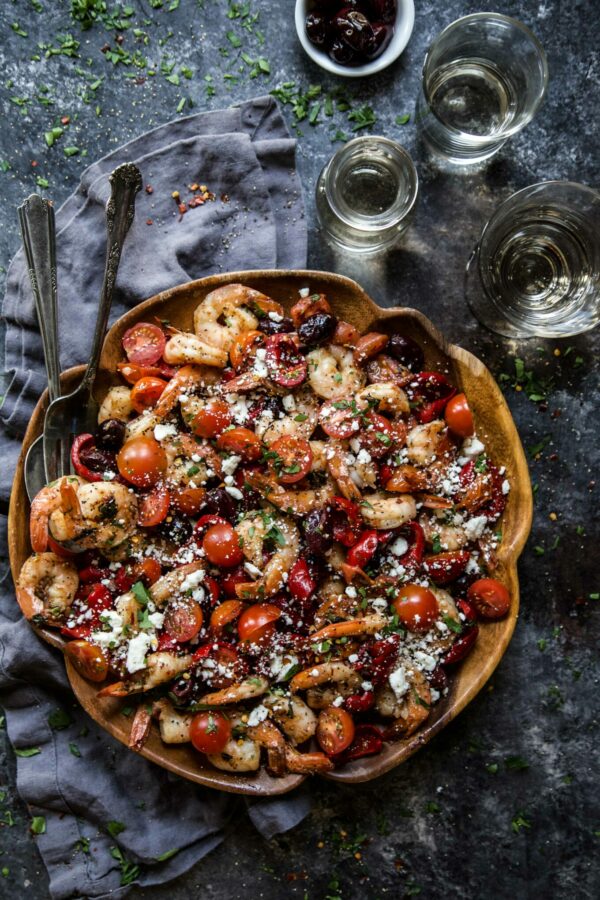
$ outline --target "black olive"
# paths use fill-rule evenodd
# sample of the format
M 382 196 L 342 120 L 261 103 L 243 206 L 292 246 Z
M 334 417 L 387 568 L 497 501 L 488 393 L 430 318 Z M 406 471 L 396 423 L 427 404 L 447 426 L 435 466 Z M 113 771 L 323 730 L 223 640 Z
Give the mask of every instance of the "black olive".
M 372 24 L 374 38 L 373 39 L 373 43 L 366 55 L 367 55 L 369 59 L 374 59 L 380 55 L 385 49 L 391 39 L 393 30 L 385 24 L 378 22 Z
M 281 321 L 274 321 L 267 316 L 262 316 L 256 328 L 264 334 L 271 335 L 285 333 L 290 333 L 295 330 L 294 325 L 291 319 L 287 317 L 283 317 Z
M 306 545 L 310 553 L 316 556 L 323 556 L 331 547 L 333 543 L 333 539 L 331 517 L 329 507 L 321 510 L 315 510 L 308 514 L 304 522 L 304 535 Z
M 350 47 L 355 53 L 365 54 L 373 44 L 374 37 L 372 27 L 368 19 L 361 13 L 346 6 L 333 18 L 333 26 L 336 37 Z
M 220 516 L 230 522 L 235 520 L 237 511 L 236 502 L 224 488 L 215 488 L 207 492 L 205 499 L 205 507 L 207 513 Z
M 350 65 L 358 62 L 356 53 L 342 40 L 336 38 L 332 43 L 329 49 L 328 54 L 332 60 L 341 65 Z
M 326 44 L 330 37 L 330 26 L 328 18 L 324 15 L 318 12 L 307 15 L 305 22 L 307 35 L 310 41 L 317 46 L 322 46 Z
M 390 337 L 387 348 L 387 353 L 398 361 L 403 365 L 414 371 L 422 370 L 424 365 L 424 354 L 420 346 L 412 339 L 404 336 L 396 332 Z
M 166 539 L 177 545 L 185 543 L 190 537 L 193 531 L 193 525 L 189 518 L 186 518 L 170 514 L 160 524 L 156 530 Z
M 330 314 L 321 312 L 311 316 L 302 324 L 298 327 L 298 334 L 303 344 L 310 346 L 316 346 L 327 341 L 332 337 L 337 325 L 337 318 Z
M 393 24 L 396 18 L 397 10 L 396 0 L 369 0 L 369 7 L 370 13 L 369 17 L 372 22 L 378 21 L 387 24 Z
M 126 426 L 122 421 L 115 419 L 107 419 L 99 425 L 96 436 L 98 444 L 104 448 L 110 450 L 116 450 L 120 449 L 124 441 Z
M 190 701 L 195 691 L 195 681 L 192 677 L 188 679 L 179 679 L 172 685 L 171 690 L 177 699 L 182 703 L 186 703 Z
M 116 471 L 117 467 L 114 453 L 94 447 L 84 448 L 79 452 L 79 457 L 82 464 L 92 471 L 97 473 L 109 471 Z

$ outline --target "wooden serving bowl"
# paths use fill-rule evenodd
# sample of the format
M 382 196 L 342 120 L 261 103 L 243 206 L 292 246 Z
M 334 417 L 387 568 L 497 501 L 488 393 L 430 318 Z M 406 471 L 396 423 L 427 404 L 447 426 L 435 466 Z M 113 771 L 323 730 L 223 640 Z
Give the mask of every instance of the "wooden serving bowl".
M 121 337 L 134 323 L 156 317 L 169 320 L 176 327 L 192 330 L 193 311 L 210 290 L 228 283 L 242 282 L 280 301 L 287 310 L 296 301 L 300 287 L 326 294 L 336 314 L 364 332 L 373 330 L 391 333 L 397 330 L 414 339 L 424 348 L 427 370 L 442 370 L 468 397 L 479 435 L 483 438 L 492 458 L 505 469 L 512 488 L 502 520 L 503 539 L 498 551 L 498 575 L 511 593 L 512 605 L 509 617 L 482 625 L 475 648 L 453 674 L 448 695 L 437 704 L 422 728 L 409 738 L 385 745 L 380 755 L 357 760 L 325 776 L 334 781 L 350 783 L 368 781 L 399 765 L 448 724 L 480 691 L 496 668 L 508 645 L 516 623 L 519 604 L 517 560 L 529 534 L 532 515 L 532 493 L 525 456 L 514 422 L 501 392 L 487 368 L 472 354 L 447 342 L 422 313 L 410 308 L 380 309 L 356 282 L 339 275 L 309 271 L 279 271 L 269 270 L 216 275 L 175 287 L 139 304 L 113 324 L 105 340 L 95 391 L 99 401 L 112 384 L 121 383 L 116 374 L 116 363 L 123 359 Z M 223 772 L 210 766 L 190 745 L 164 745 L 155 726 L 141 754 L 172 772 L 201 784 L 231 792 L 260 796 L 287 793 L 303 781 L 304 777 L 296 774 L 274 779 L 263 767 L 258 773 L 243 775 Z M 47 398 L 44 394 L 35 409 L 25 437 L 12 491 L 9 515 L 9 545 L 12 574 L 15 580 L 25 559 L 30 553 L 28 521 L 29 507 L 23 477 L 23 464 L 27 449 L 41 431 Z M 93 719 L 122 743 L 127 744 L 131 723 L 121 712 L 126 701 L 97 697 L 98 686 L 86 681 L 67 662 L 67 671 L 75 696 Z M 76 366 L 63 374 L 63 389 L 74 390 L 84 369 Z M 66 641 L 54 630 L 36 627 L 39 636 L 61 650 Z

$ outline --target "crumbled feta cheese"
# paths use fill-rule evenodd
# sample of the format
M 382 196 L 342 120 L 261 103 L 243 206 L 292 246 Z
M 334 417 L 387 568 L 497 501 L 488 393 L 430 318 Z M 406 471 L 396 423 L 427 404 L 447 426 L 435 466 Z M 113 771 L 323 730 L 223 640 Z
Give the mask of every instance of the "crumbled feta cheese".
M 468 520 L 463 527 L 468 539 L 471 540 L 475 540 L 482 536 L 484 530 L 487 524 L 487 516 L 476 516 Z
M 156 629 L 162 628 L 164 621 L 164 614 L 157 612 L 152 612 L 148 617 L 149 620 Z
M 348 662 L 352 664 L 357 662 L 359 658 L 358 654 L 354 653 L 348 656 Z
M 476 457 L 485 450 L 485 446 L 475 434 L 465 439 L 461 448 L 461 457 L 458 462 L 462 464 Z M 465 460 L 462 463 L 461 460 Z
M 416 650 L 414 653 L 414 657 L 420 669 L 431 673 L 435 668 L 437 664 L 436 659 L 431 655 L 421 650 Z
M 310 290 L 307 286 L 303 288 L 299 289 L 299 295 L 301 298 L 305 298 L 309 296 Z
M 204 579 L 205 575 L 203 568 L 190 573 L 189 573 L 181 584 L 181 592 L 192 590 L 199 586 Z
M 152 636 L 146 632 L 141 632 L 129 641 L 127 650 L 126 667 L 128 672 L 133 673 L 146 667 L 146 655 L 152 644 Z
M 175 436 L 177 432 L 176 426 L 172 424 L 166 424 L 158 423 L 154 428 L 154 436 L 156 440 L 160 442 L 164 439 L 169 436 Z
M 222 461 L 222 470 L 225 475 L 233 475 L 240 461 L 241 461 L 241 457 L 234 454 L 227 458 Z
M 376 598 L 370 601 L 370 605 L 377 611 L 383 611 L 387 609 L 388 603 L 384 598 Z
M 389 546 L 389 550 L 394 556 L 400 557 L 404 555 L 408 550 L 408 543 L 405 538 L 399 537 Z
M 253 564 L 249 562 L 244 562 L 244 569 L 251 577 L 258 578 L 262 576 L 262 571 L 257 567 Z
M 431 687 L 430 692 L 431 696 L 431 700 L 434 704 L 436 702 L 440 699 L 440 695 L 441 696 L 439 691 Z
M 369 681 L 366 681 L 362 682 L 361 687 L 364 692 L 371 692 L 373 689 L 373 684 Z
M 224 481 L 225 485 L 229 485 L 230 486 L 235 484 L 235 480 L 233 476 L 231 475 L 226 475 L 224 479 Z
M 256 350 L 256 358 L 262 361 L 266 360 L 266 354 L 267 352 L 265 348 L 261 347 Z
M 398 700 L 402 699 L 409 689 L 409 685 L 406 679 L 404 666 L 400 666 L 389 674 L 388 681 L 395 695 Z
M 289 412 L 296 408 L 296 402 L 294 397 L 291 393 L 282 397 L 282 404 L 285 410 Z
M 256 358 L 253 366 L 252 370 L 254 374 L 260 377 L 264 377 L 268 376 L 268 368 L 266 364 L 262 359 Z
M 360 448 L 356 457 L 356 462 L 360 464 L 367 464 L 371 462 L 372 458 L 368 451 L 363 448 Z
M 225 489 L 226 492 L 235 499 L 242 500 L 244 495 L 239 489 L 231 486 L 226 486 Z
M 510 489 L 510 483 L 508 479 L 505 479 L 502 484 L 502 493 L 503 495 L 507 495 L 509 493 Z
M 346 595 L 351 598 L 356 598 L 357 596 L 357 590 L 354 586 L 350 585 L 348 585 L 345 590 Z
M 269 711 L 264 705 L 260 704 L 252 710 L 249 715 L 247 724 L 251 727 L 259 724 L 267 718 L 269 714 Z
M 274 655 L 270 657 L 269 665 L 272 678 L 277 682 L 285 679 L 286 675 L 292 667 L 298 665 L 298 657 L 292 654 L 286 654 L 282 655 Z
M 122 635 L 123 621 L 120 615 L 115 610 L 107 610 L 100 615 L 100 621 L 111 630 L 99 630 L 91 633 L 91 642 L 99 646 L 107 648 L 112 644 L 118 642 Z M 92 611 L 88 610 L 84 618 L 91 618 Z
M 270 311 L 268 314 L 268 318 L 272 321 L 277 323 L 283 321 L 284 316 L 274 311 Z
M 344 697 L 340 695 L 339 695 L 332 701 L 332 705 L 335 707 L 340 707 L 343 705 L 344 701 Z

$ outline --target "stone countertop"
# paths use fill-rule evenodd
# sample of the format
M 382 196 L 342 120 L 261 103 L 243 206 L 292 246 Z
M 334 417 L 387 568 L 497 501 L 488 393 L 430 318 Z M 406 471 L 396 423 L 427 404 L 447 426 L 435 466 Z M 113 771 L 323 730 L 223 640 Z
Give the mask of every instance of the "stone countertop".
M 447 337 L 477 354 L 500 380 L 529 455 L 536 494 L 533 533 L 520 563 L 522 611 L 513 641 L 487 688 L 440 736 L 400 768 L 374 783 L 349 788 L 314 781 L 314 814 L 292 833 L 265 843 L 242 816 L 226 841 L 188 874 L 164 888 L 131 891 L 131 898 L 245 897 L 352 898 L 410 897 L 591 898 L 600 895 L 600 876 L 593 862 L 600 840 L 597 701 L 599 616 L 597 563 L 590 551 L 598 537 L 596 421 L 598 332 L 563 341 L 508 342 L 481 329 L 463 300 L 463 268 L 482 226 L 498 203 L 519 188 L 545 179 L 566 179 L 599 186 L 600 24 L 597 0 L 505 0 L 500 10 L 531 25 L 547 51 L 550 73 L 549 94 L 536 119 L 481 171 L 465 176 L 437 172 L 418 145 L 413 119 L 421 62 L 432 36 L 458 16 L 498 6 L 488 3 L 418 0 L 415 30 L 403 57 L 384 73 L 357 83 L 328 76 L 307 59 L 295 37 L 291 0 L 253 0 L 244 19 L 223 0 L 129 0 L 131 14 L 120 51 L 115 30 L 98 23 L 84 32 L 59 0 L 15 0 L 2 4 L 0 182 L 5 219 L 0 235 L 0 263 L 6 268 L 19 243 L 15 206 L 38 185 L 59 204 L 72 192 L 85 165 L 149 127 L 194 110 L 217 108 L 293 82 L 304 92 L 311 83 L 345 90 L 354 108 L 371 107 L 377 119 L 370 131 L 400 140 L 414 156 L 422 183 L 417 217 L 403 245 L 382 262 L 356 261 L 328 250 L 315 225 L 313 193 L 317 173 L 339 143 L 331 143 L 338 130 L 349 134 L 354 124 L 343 111 L 299 124 L 298 166 L 305 187 L 309 228 L 309 265 L 355 276 L 381 305 L 412 305 L 426 313 Z M 0 758 L 4 771 L 0 805 L 0 897 L 48 898 L 46 874 L 28 830 L 28 814 L 14 793 L 14 759 L 4 733 L 0 731 Z M 154 78 L 131 61 L 135 49 L 158 66 Z M 63 135 L 49 148 L 43 135 L 68 115 Z M 239 55 L 269 60 L 270 73 L 257 74 Z M 529 377 L 543 385 L 544 403 L 528 400 Z M 515 357 L 524 360 L 525 378 L 515 386 Z M 112 63 L 101 49 L 106 43 L 122 60 Z M 47 57 L 39 42 L 61 51 Z M 411 120 L 401 127 L 395 120 L 410 112 Z M 226 32 L 243 40 L 236 50 Z M 292 126 L 291 106 L 283 109 Z

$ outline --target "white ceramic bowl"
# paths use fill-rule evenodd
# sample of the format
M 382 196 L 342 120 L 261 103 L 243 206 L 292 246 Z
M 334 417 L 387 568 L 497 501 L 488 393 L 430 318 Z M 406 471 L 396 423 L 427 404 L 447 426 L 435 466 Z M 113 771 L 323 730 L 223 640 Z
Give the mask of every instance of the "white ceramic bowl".
M 360 66 L 343 66 L 333 61 L 327 54 L 312 43 L 306 34 L 305 19 L 312 7 L 311 0 L 296 0 L 295 15 L 295 24 L 298 37 L 305 51 L 312 60 L 322 68 L 334 74 L 345 77 L 356 78 L 364 77 L 381 71 L 397 59 L 406 47 L 412 32 L 414 24 L 414 0 L 397 0 L 397 14 L 392 39 L 382 54 L 370 62 Z

